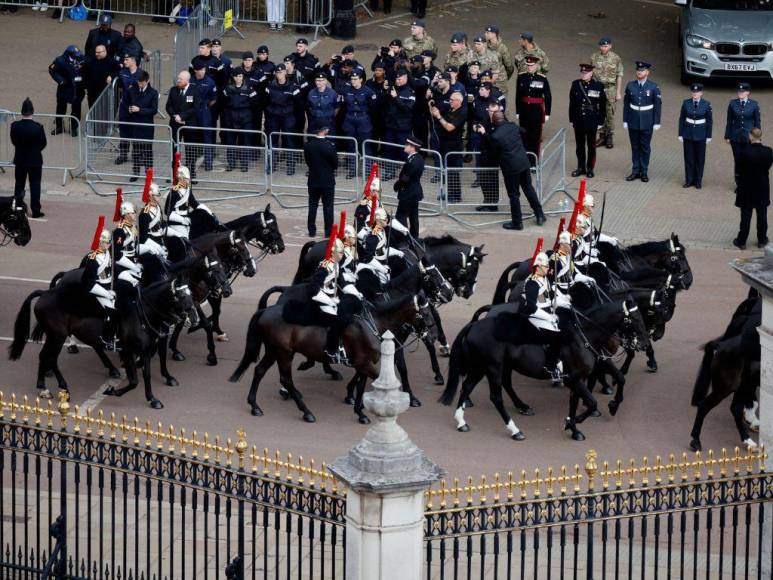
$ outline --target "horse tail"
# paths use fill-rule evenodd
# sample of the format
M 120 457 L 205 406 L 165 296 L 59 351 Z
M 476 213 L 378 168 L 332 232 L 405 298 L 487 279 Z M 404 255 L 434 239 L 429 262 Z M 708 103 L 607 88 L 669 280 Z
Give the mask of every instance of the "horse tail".
M 445 405 L 451 405 L 455 397 L 458 388 L 460 377 L 464 363 L 464 341 L 473 323 L 468 323 L 458 334 L 453 343 L 450 355 L 449 368 L 448 377 L 446 387 L 438 401 Z
M 474 313 L 471 321 L 473 322 L 478 321 L 481 315 L 490 311 L 493 307 L 493 305 L 486 305 L 480 308 Z
M 258 312 L 259 312 L 267 308 L 268 302 L 269 297 L 274 293 L 282 293 L 287 290 L 290 286 L 272 286 L 264 292 L 259 301 L 258 308 Z
M 712 364 L 718 343 L 715 341 L 709 341 L 703 346 L 704 354 L 695 383 L 692 395 L 691 405 L 697 407 L 707 396 L 711 386 L 711 370 Z
M 10 360 L 18 360 L 21 356 L 28 340 L 30 331 L 31 309 L 31 304 L 33 300 L 41 296 L 45 290 L 35 290 L 26 298 L 17 316 L 14 326 L 14 335 L 13 340 L 9 348 L 9 356 Z
M 248 326 L 245 348 L 243 356 L 236 369 L 229 378 L 229 382 L 235 383 L 239 381 L 244 372 L 248 369 L 250 365 L 256 363 L 258 360 L 262 344 L 258 327 L 259 321 L 264 311 L 259 309 L 252 317 Z
M 511 272 L 520 266 L 521 262 L 519 261 L 511 264 L 503 271 L 497 283 L 496 289 L 492 301 L 492 305 L 500 304 L 505 302 L 505 295 L 509 287 L 509 283 L 508 279 Z
M 33 328 L 31 333 L 30 338 L 33 342 L 38 342 L 42 341 L 44 334 L 44 329 L 43 325 L 38 321 Z
M 49 289 L 53 289 L 59 280 L 64 276 L 65 272 L 63 270 L 62 272 L 58 272 L 51 280 L 49 287 Z
M 298 284 L 304 281 L 303 272 L 304 269 L 303 266 L 305 258 L 308 253 L 315 244 L 317 242 L 309 241 L 304 244 L 300 252 L 298 263 L 298 269 L 293 279 L 292 285 Z

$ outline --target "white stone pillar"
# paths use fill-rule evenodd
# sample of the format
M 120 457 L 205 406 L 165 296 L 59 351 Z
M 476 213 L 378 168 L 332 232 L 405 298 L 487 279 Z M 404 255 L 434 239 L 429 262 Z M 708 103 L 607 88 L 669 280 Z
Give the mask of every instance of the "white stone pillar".
M 766 453 L 773 449 L 773 244 L 769 244 L 765 249 L 765 255 L 761 258 L 735 260 L 731 265 L 742 274 L 744 282 L 759 291 L 763 299 L 762 323 L 758 328 L 761 346 L 761 366 L 759 412 L 760 425 L 759 432 L 759 443 L 763 445 Z M 769 519 L 772 514 L 768 513 L 766 517 L 762 541 L 763 552 L 762 557 L 762 578 L 773 578 L 771 546 L 773 541 Z
M 329 469 L 347 485 L 346 580 L 420 580 L 422 575 L 424 494 L 429 485 L 442 477 L 445 473 L 426 457 L 397 423 L 397 416 L 409 409 L 409 395 L 400 390 L 400 383 L 394 372 L 394 357 L 395 347 L 392 333 L 388 331 L 382 337 L 380 375 L 373 383 L 373 390 L 364 394 L 364 406 L 373 416 L 374 422 L 362 440 L 344 457 L 338 458 Z

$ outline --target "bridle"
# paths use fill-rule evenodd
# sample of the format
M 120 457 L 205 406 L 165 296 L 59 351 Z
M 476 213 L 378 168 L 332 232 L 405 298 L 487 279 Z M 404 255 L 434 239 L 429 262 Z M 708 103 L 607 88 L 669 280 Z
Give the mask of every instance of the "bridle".
M 436 285 L 432 277 L 434 275 L 440 276 L 442 282 L 433 293 L 432 304 L 444 304 L 450 301 L 445 299 L 442 293 L 442 287 L 454 292 L 454 288 L 445 278 L 434 263 L 426 267 L 420 259 L 417 263 L 422 279 L 422 286 L 425 288 L 431 286 L 429 284 Z

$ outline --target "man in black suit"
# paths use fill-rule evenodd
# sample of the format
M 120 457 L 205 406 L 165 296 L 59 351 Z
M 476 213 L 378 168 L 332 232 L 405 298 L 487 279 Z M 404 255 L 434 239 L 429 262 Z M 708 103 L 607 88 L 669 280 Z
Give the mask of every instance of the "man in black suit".
M 15 168 L 15 188 L 14 193 L 16 200 L 20 202 L 24 202 L 25 183 L 29 178 L 32 217 L 39 218 L 45 216 L 41 210 L 40 199 L 41 182 L 43 162 L 42 151 L 48 144 L 43 126 L 32 119 L 34 108 L 32 103 L 28 97 L 23 103 L 21 109 L 22 119 L 11 123 L 10 134 L 11 141 L 15 148 L 14 162 Z
M 141 71 L 136 84 L 130 87 L 127 95 L 128 103 L 129 121 L 137 124 L 133 128 L 133 170 L 134 177 L 130 178 L 131 183 L 137 181 L 137 177 L 140 173 L 140 167 L 149 168 L 153 167 L 153 158 L 152 143 L 138 140 L 154 140 L 154 117 L 158 112 L 159 92 L 150 85 L 149 72 Z
M 739 232 L 737 238 L 733 240 L 733 245 L 741 249 L 745 249 L 745 245 L 750 229 L 752 213 L 756 210 L 757 218 L 757 247 L 762 248 L 768 243 L 767 230 L 767 208 L 770 204 L 770 193 L 769 174 L 773 160 L 773 148 L 762 145 L 761 138 L 762 132 L 760 128 L 753 128 L 749 133 L 749 143 L 740 148 L 738 159 L 738 185 L 735 205 L 740 208 L 741 218 Z
M 330 129 L 326 126 L 318 128 L 315 136 L 310 138 L 304 145 L 304 157 L 308 170 L 308 191 L 309 199 L 307 223 L 308 235 L 313 238 L 316 234 L 316 215 L 320 200 L 322 201 L 325 238 L 329 237 L 333 222 L 334 197 L 336 184 L 335 173 L 338 167 L 338 159 L 335 146 L 327 137 Z
M 419 203 L 423 198 L 423 192 L 421 181 L 424 169 L 424 160 L 422 156 L 417 154 L 421 149 L 423 145 L 420 140 L 414 137 L 408 137 L 404 149 L 407 159 L 401 169 L 399 177 L 393 186 L 398 198 L 398 206 L 394 217 L 403 224 L 409 225 L 409 231 L 413 237 L 418 238 L 419 234 Z
M 168 115 L 174 144 L 178 147 L 178 130 L 182 127 L 195 127 L 199 103 L 199 92 L 190 85 L 190 72 L 181 70 L 177 77 L 175 86 L 169 92 L 165 108 Z M 190 169 L 192 183 L 195 183 L 196 172 L 195 165 L 198 147 L 188 145 L 185 149 L 185 165 Z M 194 129 L 186 129 L 183 133 L 184 141 L 191 143 L 199 143 L 198 132 Z

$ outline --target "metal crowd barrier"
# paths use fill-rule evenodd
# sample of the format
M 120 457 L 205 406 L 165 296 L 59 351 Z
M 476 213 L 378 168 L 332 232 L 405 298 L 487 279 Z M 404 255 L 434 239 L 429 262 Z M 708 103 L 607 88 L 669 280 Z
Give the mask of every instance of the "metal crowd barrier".
M 173 9 L 178 2 L 171 0 L 83 0 L 83 3 L 89 12 L 97 14 L 97 20 L 102 12 L 108 12 L 112 14 L 121 14 L 133 16 L 145 16 L 168 19 L 187 18 L 184 16 L 179 16 L 171 17 L 170 15 Z
M 121 138 L 117 135 L 105 135 L 100 126 L 109 122 L 89 121 L 85 137 L 85 167 L 86 181 L 97 195 L 114 195 L 114 188 L 101 186 L 124 186 L 125 193 L 141 192 L 146 167 L 154 167 L 154 179 L 160 182 L 171 180 L 173 149 L 171 128 L 167 125 L 150 125 L 154 131 L 154 139 Z M 147 129 L 149 125 L 133 123 L 120 123 L 116 122 L 114 126 L 139 127 Z M 124 156 L 126 161 L 118 163 Z M 129 189 L 136 187 L 136 191 Z
M 162 95 L 165 89 L 163 88 L 162 71 L 162 62 L 161 51 L 158 49 L 150 53 L 149 61 L 146 64 L 145 71 L 146 69 L 150 76 L 150 85 L 158 91 L 160 96 Z M 159 103 L 159 108 L 158 115 L 166 120 L 167 117 L 164 111 Z
M 43 152 L 43 170 L 62 171 L 62 185 L 66 184 L 68 175 L 75 177 L 77 171 L 83 166 L 83 153 L 81 140 L 78 136 L 80 132 L 80 120 L 70 115 L 42 114 L 34 114 L 33 119 L 43 125 L 47 141 L 47 145 Z M 0 110 L 0 168 L 13 167 L 14 148 L 10 138 L 10 129 L 11 123 L 22 118 L 21 113 L 4 110 Z M 57 135 L 52 135 L 58 119 L 61 123 L 63 132 Z
M 95 139 L 101 137 L 110 137 L 115 131 L 115 121 L 117 120 L 118 108 L 118 98 L 117 77 L 109 87 L 105 88 L 88 111 L 86 115 L 85 128 L 86 135 Z
M 490 167 L 480 166 L 482 157 L 481 152 L 450 152 L 445 157 L 446 181 L 449 185 L 455 182 L 458 186 L 460 193 L 459 197 L 449 195 L 446 200 L 445 211 L 449 217 L 468 226 L 484 226 L 510 221 L 509 200 L 502 175 L 498 164 Z M 465 165 L 463 159 L 467 154 L 473 157 L 472 163 Z M 495 208 L 495 211 L 476 211 L 481 206 Z M 482 219 L 472 221 L 465 216 L 477 216 Z M 454 166 L 454 157 L 457 164 L 462 166 Z
M 308 206 L 308 168 L 304 159 L 303 144 L 305 140 L 314 136 L 309 134 L 280 132 L 270 134 L 270 150 L 268 172 L 269 189 L 282 208 L 302 208 Z M 336 175 L 336 192 L 335 203 L 352 203 L 359 199 L 361 191 L 361 175 L 359 169 L 359 159 L 356 139 L 342 136 L 328 136 L 336 144 L 338 160 L 338 169 Z M 304 200 L 298 202 L 292 199 Z
M 61 10 L 58 19 L 61 24 L 65 16 L 66 10 L 73 8 L 81 1 L 79 0 L 58 0 L 62 3 L 57 5 L 57 0 L 51 0 L 48 4 L 48 10 Z M 6 0 L 1 3 L 6 6 L 31 7 L 41 3 L 41 0 Z
M 217 192 L 214 197 L 196 196 L 201 201 L 217 201 L 264 195 L 268 189 L 268 140 L 266 134 L 261 131 L 251 131 L 230 129 L 180 127 L 178 134 L 181 163 L 188 163 L 193 159 L 196 169 L 196 189 Z M 218 136 L 222 142 L 218 143 Z
M 397 205 L 397 193 L 393 190 L 394 181 L 398 176 L 403 163 L 403 145 L 396 144 L 373 140 L 367 140 L 363 143 L 362 168 L 362 174 L 367 176 L 373 163 L 377 163 L 382 184 L 381 201 L 387 205 Z M 419 206 L 421 215 L 425 216 L 440 215 L 443 210 L 443 201 L 445 197 L 445 173 L 443 169 L 441 155 L 437 151 L 425 149 L 425 168 L 421 181 L 424 197 Z
M 224 7 L 233 9 L 234 23 L 240 22 L 264 24 L 272 24 L 302 28 L 314 28 L 314 39 L 318 37 L 320 30 L 328 31 L 332 21 L 334 4 L 333 0 L 267 0 L 263 2 L 254 2 L 247 0 L 224 0 Z
M 192 59 L 198 54 L 198 43 L 205 38 L 213 39 L 221 37 L 224 33 L 223 24 L 223 12 L 220 0 L 215 0 L 198 4 L 189 15 L 185 23 L 175 32 L 173 48 L 172 85 L 175 81 L 179 72 L 188 70 Z
M 542 145 L 539 167 L 539 186 L 538 193 L 546 214 L 553 214 L 564 213 L 571 210 L 573 206 L 573 199 L 566 190 L 567 183 L 566 172 L 566 128 L 560 128 L 554 136 Z M 553 200 L 558 194 L 561 198 L 557 203 Z

